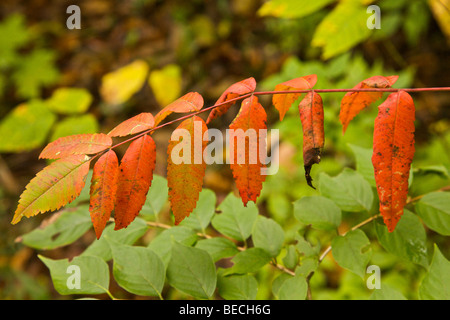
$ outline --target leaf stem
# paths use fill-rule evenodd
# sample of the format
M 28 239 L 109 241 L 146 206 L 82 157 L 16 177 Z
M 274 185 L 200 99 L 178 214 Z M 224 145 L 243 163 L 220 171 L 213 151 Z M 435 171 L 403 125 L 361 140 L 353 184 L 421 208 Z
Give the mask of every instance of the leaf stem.
M 417 196 L 413 198 L 408 199 L 406 203 L 407 204 L 414 202 L 419 200 L 427 194 L 423 194 L 418 196 Z M 445 186 L 433 192 L 441 192 L 450 190 L 450 185 L 446 186 Z
M 377 215 L 372 216 L 369 218 L 354 226 L 349 230 L 342 234 L 341 236 L 345 236 L 348 232 L 358 229 L 363 226 L 380 217 L 381 217 L 381 214 L 377 214 Z M 331 250 L 331 245 L 328 247 L 327 247 L 319 258 L 319 263 L 323 261 L 323 260 L 326 256 Z

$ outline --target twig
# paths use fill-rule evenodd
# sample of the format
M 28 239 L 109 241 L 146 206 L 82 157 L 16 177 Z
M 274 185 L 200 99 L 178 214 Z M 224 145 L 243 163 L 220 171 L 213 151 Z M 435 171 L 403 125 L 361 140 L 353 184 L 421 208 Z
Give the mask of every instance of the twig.
M 358 229 L 363 226 L 380 217 L 381 217 L 381 214 L 377 214 L 377 215 L 371 217 L 367 219 L 356 225 L 349 230 L 342 234 L 341 236 L 345 236 L 348 232 Z M 328 247 L 327 247 L 319 258 L 319 263 L 322 261 L 331 250 L 331 245 Z
M 405 203 L 408 204 L 419 200 L 427 194 L 423 194 L 413 198 L 411 198 Z M 445 191 L 450 190 L 450 185 L 448 186 L 446 186 L 439 189 L 434 192 L 441 192 Z

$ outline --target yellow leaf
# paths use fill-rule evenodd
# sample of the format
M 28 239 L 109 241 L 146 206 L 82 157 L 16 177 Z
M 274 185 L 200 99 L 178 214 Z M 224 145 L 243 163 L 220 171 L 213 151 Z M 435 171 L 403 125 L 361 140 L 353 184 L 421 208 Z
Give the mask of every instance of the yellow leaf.
M 429 0 L 428 3 L 432 11 L 434 16 L 440 27 L 442 31 L 447 38 L 450 43 L 450 11 L 449 13 L 450 5 L 450 1 L 448 0 Z
M 182 83 L 181 70 L 178 65 L 171 64 L 166 66 L 160 70 L 155 70 L 150 73 L 148 81 L 156 99 L 160 106 L 165 106 L 169 104 L 179 97 L 182 88 Z
M 115 105 L 124 103 L 132 97 L 135 93 L 141 89 L 146 79 L 149 67 L 146 62 L 142 60 L 137 60 L 115 71 L 109 73 L 103 76 L 100 91 L 101 96 L 105 102 Z

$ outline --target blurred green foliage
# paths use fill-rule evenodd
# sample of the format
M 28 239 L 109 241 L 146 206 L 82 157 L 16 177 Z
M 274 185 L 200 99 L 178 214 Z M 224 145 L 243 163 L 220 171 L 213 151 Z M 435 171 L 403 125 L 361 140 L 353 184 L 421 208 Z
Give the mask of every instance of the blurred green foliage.
M 7 80 L 10 76 L 19 98 L 36 98 L 40 96 L 42 87 L 52 85 L 56 83 L 60 77 L 60 73 L 55 65 L 56 56 L 54 51 L 43 48 L 38 45 L 33 46 L 37 41 L 34 32 L 26 27 L 24 16 L 17 14 L 7 17 L 0 25 L 0 69 L 2 70 L 0 84 L 0 97 L 5 93 L 9 84 Z M 32 50 L 25 53 L 21 53 L 21 49 L 32 46 Z

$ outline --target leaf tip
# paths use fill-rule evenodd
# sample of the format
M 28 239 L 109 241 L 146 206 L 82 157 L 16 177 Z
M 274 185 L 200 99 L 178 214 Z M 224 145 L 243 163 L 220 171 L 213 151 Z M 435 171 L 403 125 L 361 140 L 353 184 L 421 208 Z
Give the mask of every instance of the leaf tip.
M 314 87 L 317 81 L 317 75 L 315 74 L 310 74 L 312 75 L 305 76 L 305 79 L 310 83 L 311 87 Z
M 392 75 L 394 76 L 390 76 L 386 77 L 387 80 L 390 86 L 394 85 L 397 80 L 398 80 L 399 76 L 397 75 Z
M 22 216 L 23 216 L 22 214 L 18 214 L 16 213 L 13 218 L 11 222 L 12 225 L 14 225 L 21 221 Z

